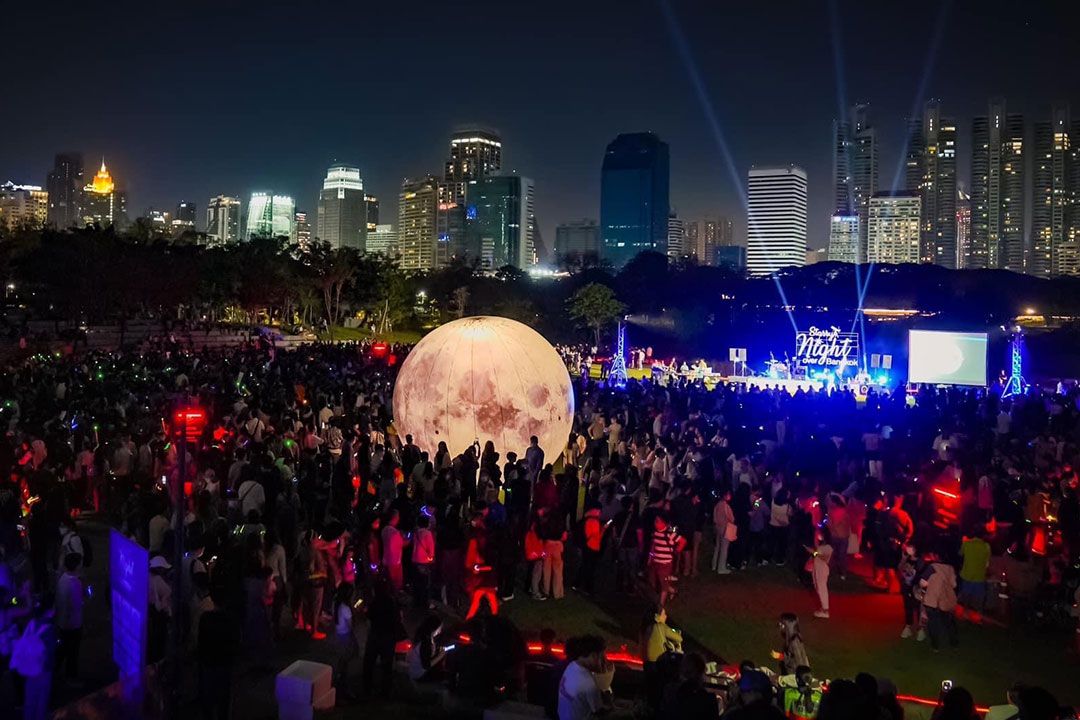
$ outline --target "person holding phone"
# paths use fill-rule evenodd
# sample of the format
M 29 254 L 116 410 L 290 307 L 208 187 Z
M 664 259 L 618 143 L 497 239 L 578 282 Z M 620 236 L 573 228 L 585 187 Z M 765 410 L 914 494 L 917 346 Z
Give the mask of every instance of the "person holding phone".
M 444 664 L 448 653 L 456 647 L 452 644 L 440 647 L 437 640 L 443 629 L 441 618 L 433 613 L 424 619 L 414 635 L 412 645 L 407 656 L 407 669 L 410 680 L 417 683 L 439 682 L 445 677 Z

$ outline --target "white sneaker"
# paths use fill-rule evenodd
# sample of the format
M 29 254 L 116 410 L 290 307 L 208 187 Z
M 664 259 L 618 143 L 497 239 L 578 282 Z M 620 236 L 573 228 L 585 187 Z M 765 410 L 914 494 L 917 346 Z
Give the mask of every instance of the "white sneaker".
M 723 567 L 716 570 L 716 573 L 720 575 L 724 575 L 731 574 L 731 569 L 727 567 Z
M 910 625 L 905 625 L 900 635 L 900 639 L 906 639 L 910 638 L 914 634 Z
M 829 619 L 830 615 L 829 616 L 829 611 L 825 610 L 818 610 L 813 613 L 815 618 L 824 619 Z
M 920 628 L 917 634 L 916 639 L 917 641 L 921 642 L 926 640 L 927 635 L 925 630 Z

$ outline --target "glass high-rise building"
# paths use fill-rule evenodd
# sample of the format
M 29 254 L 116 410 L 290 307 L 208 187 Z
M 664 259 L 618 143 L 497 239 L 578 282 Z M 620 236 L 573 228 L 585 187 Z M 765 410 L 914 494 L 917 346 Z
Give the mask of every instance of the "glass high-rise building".
M 240 240 L 241 214 L 241 200 L 233 197 L 220 195 L 210 199 L 207 205 L 206 230 L 208 240 L 211 244 L 220 245 L 235 243 Z
M 683 256 L 685 243 L 685 228 L 683 220 L 679 218 L 675 212 L 669 214 L 668 222 L 667 245 L 667 254 L 670 260 L 678 260 Z
M 445 163 L 444 176 L 438 187 L 437 232 L 440 239 L 438 265 L 445 265 L 451 256 L 463 256 L 468 253 L 465 244 L 465 196 L 467 183 L 500 172 L 502 165 L 502 141 L 498 134 L 488 130 L 476 129 L 466 129 L 454 133 L 450 139 L 449 158 Z
M 911 137 L 906 169 L 907 190 L 918 193 L 921 199 L 921 240 L 920 261 L 952 268 L 957 267 L 956 212 L 957 183 L 956 164 L 956 124 L 952 119 L 942 116 L 938 101 L 929 101 L 925 106 L 922 115 L 910 123 Z
M 536 263 L 535 234 L 534 185 L 530 179 L 516 175 L 490 174 L 481 179 L 471 181 L 466 185 L 465 204 L 465 240 L 466 256 L 480 260 L 482 268 L 492 270 L 509 265 L 525 270 Z
M 830 229 L 827 253 L 827 260 L 832 261 L 859 264 L 865 260 L 861 245 L 860 218 L 856 215 L 833 215 L 830 219 Z
M 54 161 L 54 169 L 47 175 L 46 188 L 49 203 L 47 223 L 55 228 L 64 229 L 82 224 L 81 199 L 83 184 L 83 159 L 81 154 L 72 152 L 56 154 Z
M 556 227 L 555 246 L 555 254 L 559 259 L 575 256 L 584 256 L 591 255 L 599 258 L 600 252 L 600 234 L 598 222 L 593 219 L 581 219 L 560 224 Z
M 751 275 L 766 275 L 786 267 L 804 266 L 806 258 L 807 234 L 807 176 L 803 169 L 795 166 L 752 168 L 748 175 L 747 271 Z
M 868 254 L 867 261 L 873 263 L 919 263 L 921 254 L 922 223 L 921 196 L 916 192 L 905 191 L 896 193 L 884 192 L 876 194 L 869 202 Z
M 320 241 L 328 243 L 335 248 L 347 247 L 363 249 L 367 231 L 367 212 L 360 168 L 346 165 L 333 165 L 327 172 L 319 197 L 317 215 L 316 234 Z
M 1032 246 L 1028 266 L 1029 273 L 1043 277 L 1080 274 L 1080 239 L 1072 226 L 1076 213 L 1077 191 L 1074 164 L 1075 145 L 1078 139 L 1074 134 L 1068 106 L 1053 107 L 1049 121 L 1041 121 L 1034 124 L 1033 200 L 1032 211 Z
M 312 240 L 312 236 L 310 223 L 308 219 L 308 212 L 299 210 L 294 213 L 295 225 L 295 238 L 297 243 L 300 247 L 305 248 L 309 246 Z
M 619 134 L 607 147 L 602 167 L 601 186 L 601 230 L 602 256 L 616 267 L 621 267 L 640 252 L 649 250 L 667 254 L 669 203 L 669 146 L 653 133 Z
M 1008 113 L 1004 99 L 995 99 L 990 102 L 987 115 L 974 118 L 972 128 L 971 193 L 972 211 L 972 232 L 969 257 L 965 258 L 965 268 L 1001 268 L 1021 272 L 1024 268 L 1025 175 L 1024 170 L 1024 117 L 1020 114 Z
M 365 194 L 366 218 L 367 233 L 374 232 L 379 222 L 379 201 L 376 196 Z
M 866 223 L 869 199 L 878 191 L 879 151 L 876 130 L 870 123 L 868 105 L 860 104 L 851 107 L 846 118 L 833 122 L 833 155 L 834 208 L 832 217 L 858 217 L 859 247 L 856 253 L 858 257 L 866 257 Z M 833 224 L 830 218 L 830 233 Z
M 366 252 L 371 253 L 380 253 L 385 255 L 392 256 L 397 253 L 397 232 L 392 224 L 378 224 L 373 231 L 369 231 L 367 242 Z
M 957 194 L 956 209 L 957 267 L 959 269 L 966 269 L 966 262 L 970 255 L 972 209 L 971 208 L 971 197 L 962 189 L 958 189 Z
M 436 233 L 437 225 L 439 182 L 431 176 L 416 180 L 405 179 L 399 192 L 398 215 L 397 248 L 400 268 L 407 270 L 430 270 L 436 267 L 441 254 L 440 245 L 444 244 Z
M 251 195 L 248 207 L 245 236 L 248 240 L 266 237 L 274 238 L 285 237 L 291 240 L 295 240 L 295 204 L 292 197 L 261 192 L 256 192 Z

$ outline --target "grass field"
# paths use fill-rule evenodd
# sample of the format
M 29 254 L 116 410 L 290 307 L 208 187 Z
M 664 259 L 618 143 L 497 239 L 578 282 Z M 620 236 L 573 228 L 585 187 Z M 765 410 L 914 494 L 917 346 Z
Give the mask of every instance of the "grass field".
M 831 620 L 815 620 L 816 598 L 812 591 L 800 585 L 788 568 L 764 567 L 725 576 L 707 575 L 680 581 L 679 594 L 670 607 L 671 623 L 684 631 L 690 648 L 703 649 L 733 664 L 745 659 L 769 664 L 769 650 L 780 648 L 776 620 L 782 611 L 798 613 L 811 662 L 818 677 L 850 677 L 861 670 L 892 679 L 903 693 L 935 698 L 945 678 L 969 689 L 981 705 L 1002 703 L 1005 688 L 1019 680 L 1048 687 L 1063 703 L 1080 703 L 1079 668 L 1074 656 L 1065 655 L 1070 633 L 1036 634 L 1022 630 L 960 623 L 960 647 L 933 653 L 928 643 L 899 639 L 903 614 L 899 595 L 879 593 L 867 587 L 863 579 L 853 574 L 845 581 L 832 583 Z M 553 627 L 561 637 L 587 632 L 603 634 L 611 645 L 637 647 L 638 628 L 647 609 L 644 600 L 610 596 L 594 602 L 568 590 L 565 600 L 536 602 L 523 595 L 505 605 L 505 612 L 524 628 L 537 632 L 542 627 Z

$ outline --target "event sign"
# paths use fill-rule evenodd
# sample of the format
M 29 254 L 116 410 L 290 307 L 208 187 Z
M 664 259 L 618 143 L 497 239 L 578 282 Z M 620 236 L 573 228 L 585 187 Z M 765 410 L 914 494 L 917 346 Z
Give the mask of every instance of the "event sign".
M 835 325 L 827 329 L 812 327 L 805 331 L 796 332 L 796 347 L 795 360 L 799 364 L 840 369 L 857 366 L 859 355 L 859 339 L 857 333 L 842 332 Z
M 149 555 L 146 549 L 114 529 L 110 531 L 110 569 L 113 647 L 113 657 L 120 679 L 134 695 L 141 686 L 143 669 L 146 663 L 147 643 L 147 625 L 149 582 Z

